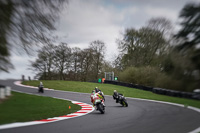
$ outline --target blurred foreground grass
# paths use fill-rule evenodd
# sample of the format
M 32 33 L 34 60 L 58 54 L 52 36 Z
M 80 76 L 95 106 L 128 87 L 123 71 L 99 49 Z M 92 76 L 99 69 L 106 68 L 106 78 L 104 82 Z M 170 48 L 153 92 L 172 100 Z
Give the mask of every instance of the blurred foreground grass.
M 44 85 L 45 88 L 48 88 L 58 90 L 71 91 L 76 92 L 91 93 L 92 90 L 96 87 L 97 87 L 103 91 L 105 95 L 112 95 L 114 90 L 116 90 L 121 93 L 125 95 L 125 97 L 129 97 L 147 99 L 156 100 L 182 104 L 186 106 L 191 106 L 195 107 L 200 108 L 200 101 L 198 100 L 187 99 L 183 98 L 173 97 L 162 95 L 157 94 L 147 91 L 131 88 L 120 86 L 108 84 L 92 83 L 87 82 L 69 81 L 59 81 L 55 80 L 57 81 L 42 81 Z M 23 84 L 35 86 L 37 86 L 39 85 L 39 81 L 24 81 Z
M 69 114 L 81 109 L 81 106 L 74 104 L 73 104 L 69 101 L 51 98 L 49 97 L 37 96 L 33 95 L 25 94 L 14 92 L 12 92 L 12 96 L 8 99 L 0 103 L 0 124 L 3 124 L 17 122 L 23 122 L 28 121 L 39 120 Z M 71 109 L 69 109 L 69 106 L 71 106 Z

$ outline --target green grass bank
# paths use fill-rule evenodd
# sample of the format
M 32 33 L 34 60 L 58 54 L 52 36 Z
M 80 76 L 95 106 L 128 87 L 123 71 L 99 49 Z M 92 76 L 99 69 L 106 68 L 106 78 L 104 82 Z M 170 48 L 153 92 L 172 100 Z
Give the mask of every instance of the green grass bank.
M 182 98 L 166 96 L 157 94 L 147 91 L 131 88 L 114 85 L 108 84 L 93 83 L 87 82 L 69 81 L 56 81 L 51 80 L 47 81 L 42 81 L 44 85 L 45 88 L 55 89 L 56 90 L 71 91 L 76 92 L 91 93 L 92 90 L 96 87 L 100 88 L 104 93 L 106 95 L 112 95 L 114 90 L 118 90 L 117 91 L 122 93 L 127 97 L 140 98 L 145 99 L 149 99 L 154 100 L 163 101 L 181 104 L 188 106 L 192 106 L 195 107 L 200 108 L 200 102 L 199 100 L 195 100 Z M 23 84 L 28 85 L 34 86 L 38 86 L 39 85 L 39 81 L 24 81 Z M 88 100 L 90 100 L 89 98 Z
M 38 96 L 20 93 L 14 92 L 12 92 L 12 96 L 10 97 L 6 100 L 0 103 L 0 124 L 3 124 L 17 122 L 23 122 L 28 121 L 39 120 L 69 114 L 81 109 L 81 106 L 74 104 L 69 101 L 52 98 L 48 97 Z M 69 106 L 71 106 L 71 109 L 69 109 Z

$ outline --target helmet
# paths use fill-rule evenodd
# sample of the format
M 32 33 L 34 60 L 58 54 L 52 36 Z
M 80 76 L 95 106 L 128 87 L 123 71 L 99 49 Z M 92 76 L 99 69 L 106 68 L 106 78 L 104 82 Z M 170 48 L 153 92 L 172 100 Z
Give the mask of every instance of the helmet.
M 100 91 L 97 86 L 96 88 L 95 86 L 95 91 L 96 93 Z
M 115 89 L 114 92 L 117 92 Z

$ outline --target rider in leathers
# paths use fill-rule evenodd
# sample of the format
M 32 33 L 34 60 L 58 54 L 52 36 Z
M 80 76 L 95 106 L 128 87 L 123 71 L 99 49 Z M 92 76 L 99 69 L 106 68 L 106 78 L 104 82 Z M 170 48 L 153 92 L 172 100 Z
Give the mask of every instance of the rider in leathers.
M 114 99 L 116 99 L 116 103 L 120 102 L 119 101 L 119 95 L 123 96 L 123 94 L 119 93 L 115 90 L 114 89 L 113 98 Z
M 105 102 L 105 98 L 104 95 L 102 91 L 96 87 L 92 92 L 91 97 L 91 101 L 93 104 L 94 107 L 94 101 L 93 96 L 95 93 L 99 93 L 101 97 L 99 97 L 103 100 L 103 104 L 105 107 L 104 100 Z

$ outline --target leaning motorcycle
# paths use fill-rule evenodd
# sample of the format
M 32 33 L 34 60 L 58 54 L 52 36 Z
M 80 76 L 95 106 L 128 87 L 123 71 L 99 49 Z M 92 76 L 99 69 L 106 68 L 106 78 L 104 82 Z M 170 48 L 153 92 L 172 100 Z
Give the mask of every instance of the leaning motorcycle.
M 123 95 L 119 95 L 118 97 L 119 101 L 120 104 L 125 107 L 128 107 L 128 104 L 126 99 Z
M 104 114 L 105 112 L 105 107 L 103 101 L 104 103 L 103 98 L 100 94 L 96 93 L 93 95 L 94 103 L 95 107 L 96 105 L 96 110 L 98 110 L 102 113 L 100 114 Z

